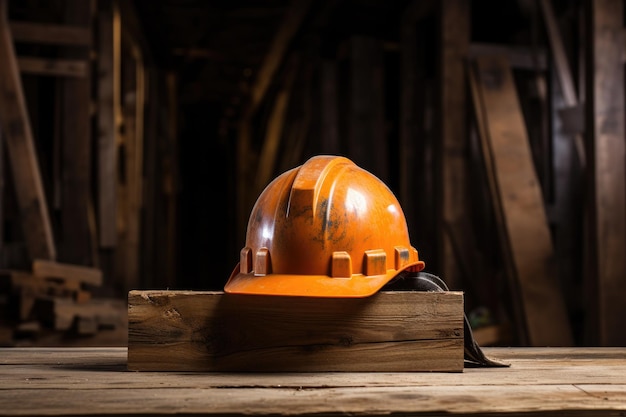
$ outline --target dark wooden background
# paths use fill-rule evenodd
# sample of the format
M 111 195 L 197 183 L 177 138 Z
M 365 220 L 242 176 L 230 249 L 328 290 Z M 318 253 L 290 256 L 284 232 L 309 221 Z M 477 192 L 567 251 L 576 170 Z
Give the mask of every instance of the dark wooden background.
M 248 213 L 261 190 L 273 177 L 319 153 L 345 155 L 383 180 L 396 194 L 404 210 L 413 243 L 430 272 L 440 275 L 455 290 L 464 290 L 466 309 L 475 328 L 491 331 L 485 343 L 496 345 L 625 345 L 621 322 L 626 316 L 626 210 L 624 111 L 624 6 L 622 0 L 573 1 L 557 0 L 488 1 L 484 0 L 401 1 L 301 0 L 234 1 L 172 0 L 53 0 L 3 0 L 0 24 L 0 162 L 0 266 L 6 270 L 29 271 L 37 258 L 102 270 L 103 284 L 95 290 L 96 295 L 125 298 L 130 289 L 180 289 L 221 290 L 243 247 Z

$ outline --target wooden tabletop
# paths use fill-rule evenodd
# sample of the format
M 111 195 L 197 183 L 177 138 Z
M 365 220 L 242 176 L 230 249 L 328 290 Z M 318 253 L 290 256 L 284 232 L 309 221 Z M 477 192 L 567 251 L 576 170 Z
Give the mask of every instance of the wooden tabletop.
M 509 368 L 466 368 L 460 373 L 262 373 L 136 372 L 127 370 L 127 349 L 121 347 L 91 348 L 0 348 L 0 415 L 64 416 L 75 415 L 209 415 L 325 415 L 458 415 L 463 414 L 499 416 L 508 415 L 626 416 L 626 348 L 484 348 L 486 354 L 512 364 Z

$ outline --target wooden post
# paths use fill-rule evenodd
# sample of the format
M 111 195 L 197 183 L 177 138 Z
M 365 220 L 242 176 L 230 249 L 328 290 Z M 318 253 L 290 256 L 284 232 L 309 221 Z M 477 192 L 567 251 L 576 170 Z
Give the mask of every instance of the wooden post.
M 56 259 L 56 248 L 49 217 L 48 207 L 43 187 L 28 113 L 25 101 L 11 33 L 9 29 L 6 0 L 0 0 L 0 69 L 0 122 L 6 143 L 11 164 L 24 235 L 31 258 Z
M 469 0 L 445 0 L 440 3 L 440 37 L 441 41 L 440 72 L 440 103 L 439 118 L 440 144 L 437 155 L 440 184 L 436 188 L 439 194 L 438 248 L 439 272 L 451 289 L 463 288 L 460 253 L 473 251 L 474 246 L 467 240 L 468 234 L 456 233 L 456 228 L 467 229 L 458 225 L 470 222 L 470 207 L 468 162 L 469 158 L 469 136 L 466 118 L 467 106 L 465 68 L 464 64 L 469 50 L 470 30 L 470 7 Z
M 504 263 L 510 280 L 510 288 L 515 305 L 514 311 L 519 327 L 524 328 L 527 339 L 522 339 L 520 343 L 535 346 L 567 346 L 572 344 L 570 325 L 556 273 L 553 247 L 542 194 L 533 163 L 527 134 L 513 79 L 513 75 L 507 60 L 504 56 L 485 56 L 476 58 L 476 66 L 471 72 L 472 90 L 491 194 L 494 205 Z
M 626 257 L 624 251 L 626 247 L 626 209 L 625 130 L 624 67 L 622 53 L 624 48 L 623 25 L 623 0 L 596 0 L 587 2 L 587 28 L 589 52 L 587 63 L 587 130 L 587 163 L 589 225 L 589 269 L 587 273 L 590 319 L 587 328 L 598 331 L 594 338 L 601 345 L 626 345 L 626 334 L 623 321 L 626 316 Z
M 113 5 L 111 1 L 100 1 L 98 15 L 98 58 L 97 62 L 98 72 L 98 111 L 97 115 L 98 171 L 98 210 L 99 242 L 100 248 L 114 248 L 116 243 L 116 218 L 117 212 L 116 207 L 117 153 L 114 90 L 115 81 L 114 58 L 114 40 L 119 41 L 119 36 L 114 36 L 114 30 Z
M 62 172 L 61 209 L 61 256 L 63 261 L 83 265 L 93 265 L 92 248 L 93 238 L 89 223 L 89 211 L 91 195 L 91 113 L 91 78 L 88 71 L 84 78 L 62 78 L 62 128 L 61 168 Z M 66 5 L 66 23 L 90 27 L 92 15 L 91 2 L 80 0 L 67 0 Z M 65 55 L 69 58 L 89 58 L 91 42 L 85 46 L 81 47 L 79 51 Z

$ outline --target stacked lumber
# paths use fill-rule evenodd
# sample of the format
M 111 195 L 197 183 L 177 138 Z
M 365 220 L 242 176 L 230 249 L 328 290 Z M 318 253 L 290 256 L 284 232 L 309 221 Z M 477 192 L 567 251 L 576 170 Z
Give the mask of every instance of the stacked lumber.
M 103 330 L 121 328 L 126 320 L 115 300 L 97 298 L 93 296 L 94 290 L 102 285 L 102 272 L 96 268 L 66 264 L 52 261 L 38 259 L 33 262 L 31 270 L 0 270 L 0 345 L 12 346 L 21 340 L 35 340 L 51 333 L 62 334 L 68 336 L 92 336 Z

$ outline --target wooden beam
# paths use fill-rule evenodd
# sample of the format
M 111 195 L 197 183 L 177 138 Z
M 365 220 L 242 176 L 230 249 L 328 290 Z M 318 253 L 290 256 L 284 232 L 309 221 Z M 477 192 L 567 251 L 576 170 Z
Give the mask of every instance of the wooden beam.
M 548 69 L 548 56 L 545 49 L 538 47 L 510 46 L 512 45 L 472 42 L 469 46 L 468 56 L 472 58 L 483 55 L 503 55 L 507 57 L 512 68 L 534 71 L 544 71 Z
M 86 284 L 93 286 L 101 286 L 103 283 L 102 271 L 96 268 L 75 265 L 40 259 L 34 259 L 32 267 L 34 276 L 44 278 L 59 278 L 65 280 L 73 281 Z
M 12 37 L 9 27 L 6 11 L 6 0 L 0 0 L 0 66 L 0 122 L 8 150 L 8 154 L 11 164 L 22 224 L 22 228 L 31 258 L 56 259 L 56 248 L 49 217 L 47 201 L 43 188 L 28 112 L 26 105 Z
M 510 280 L 511 297 L 520 297 L 523 317 L 518 317 L 518 324 L 524 326 L 527 336 L 527 343 L 533 346 L 567 346 L 572 344 L 570 324 L 557 277 L 554 261 L 554 253 L 541 190 L 534 167 L 526 130 L 513 79 L 513 74 L 504 56 L 477 57 L 472 75 L 476 95 L 475 100 L 484 119 L 478 124 L 482 130 L 483 142 L 489 149 L 484 149 L 486 168 L 490 169 L 492 198 L 496 214 L 499 218 L 500 235 L 504 261 Z
M 399 189 L 398 198 L 404 211 L 409 229 L 414 231 L 417 224 L 416 213 L 416 199 L 413 197 L 418 186 L 415 165 L 417 157 L 418 124 L 417 101 L 418 76 L 419 76 L 416 11 L 424 2 L 413 0 L 407 8 L 402 19 L 400 30 L 400 128 L 398 159 L 399 169 Z
M 61 157 L 61 219 L 60 230 L 61 236 L 60 257 L 61 261 L 83 265 L 93 265 L 92 247 L 96 240 L 90 227 L 89 216 L 91 194 L 92 162 L 91 98 L 91 76 L 88 70 L 84 78 L 65 78 L 61 80 L 61 130 L 62 134 Z M 91 28 L 92 12 L 91 3 L 80 0 L 66 0 L 65 5 L 65 21 L 70 24 Z M 65 58 L 89 60 L 90 48 L 85 47 L 63 53 Z M 88 39 L 91 46 L 91 35 Z
M 249 112 L 254 113 L 263 100 L 268 89 L 275 75 L 283 61 L 292 40 L 296 35 L 307 15 L 312 4 L 312 0 L 292 0 L 288 8 L 285 13 L 282 23 L 275 35 L 261 66 L 256 76 L 254 84 L 251 89 L 251 95 L 250 108 Z
M 463 222 L 470 222 L 470 188 L 468 160 L 469 148 L 469 137 L 466 116 L 467 102 L 466 89 L 466 77 L 464 63 L 467 59 L 470 37 L 470 5 L 468 0 L 445 0 L 440 3 L 440 29 L 441 47 L 439 89 L 441 98 L 438 124 L 440 133 L 440 145 L 436 154 L 439 159 L 440 174 L 435 177 L 440 177 L 438 210 L 439 216 L 437 223 L 439 240 L 437 248 L 440 274 L 451 289 L 463 288 L 463 278 L 470 280 L 469 276 L 463 277 L 460 261 L 456 255 L 451 234 L 446 232 L 451 228 Z M 460 251 L 471 252 L 476 246 L 471 242 L 464 240 L 456 243 Z M 458 236 L 469 236 L 458 233 Z
M 88 27 L 81 26 L 59 25 L 30 22 L 12 21 L 9 23 L 13 38 L 17 42 L 24 42 L 40 44 L 48 44 L 82 46 L 89 46 L 91 42 L 91 33 Z
M 587 274 L 587 289 L 591 299 L 589 307 L 591 315 L 588 325 L 591 330 L 597 329 L 597 342 L 601 345 L 626 345 L 626 333 L 623 329 L 626 312 L 626 257 L 623 252 L 626 247 L 626 209 L 625 128 L 624 67 L 621 54 L 624 46 L 623 29 L 623 2 L 619 0 L 598 0 L 586 2 L 587 28 L 589 52 L 587 64 L 587 132 L 589 136 L 587 143 L 588 166 L 589 226 L 589 270 Z
M 88 74 L 88 61 L 76 59 L 48 59 L 33 57 L 18 57 L 18 65 L 21 72 L 39 75 L 50 76 L 85 78 Z
M 97 182 L 98 186 L 97 209 L 99 232 L 99 247 L 104 248 L 111 248 L 115 247 L 117 237 L 116 230 L 117 208 L 116 186 L 117 182 L 117 148 L 114 94 L 115 77 L 114 42 L 118 38 L 114 37 L 113 2 L 100 1 L 97 18 L 98 26 L 97 65 L 98 70 L 97 99 L 98 106 L 97 121 L 97 152 L 98 166 Z
M 463 332 L 463 294 L 459 292 L 380 292 L 371 297 L 346 299 L 336 298 L 252 296 L 196 291 L 130 291 L 128 297 L 128 369 L 138 371 L 258 371 L 271 372 L 284 371 L 313 372 L 336 371 L 408 372 L 425 371 L 463 372 L 464 363 Z
M 555 67 L 565 106 L 572 108 L 576 107 L 579 102 L 576 91 L 575 84 L 566 54 L 565 49 L 552 6 L 551 0 L 539 0 L 540 5 L 550 44 Z M 581 133 L 573 135 L 580 164 L 584 167 L 586 163 L 584 144 Z

